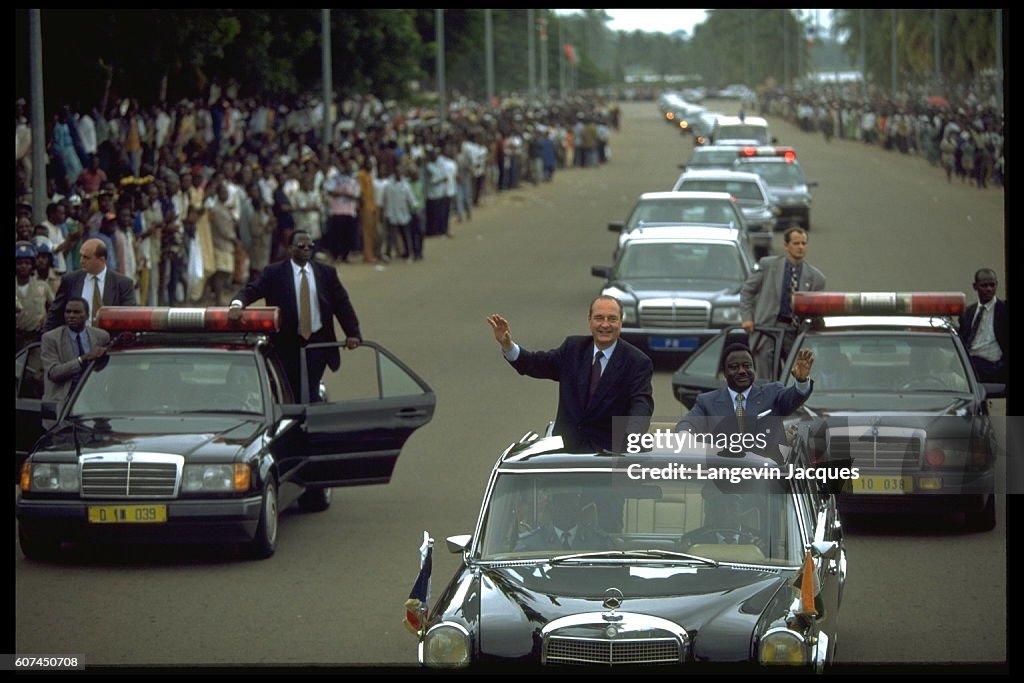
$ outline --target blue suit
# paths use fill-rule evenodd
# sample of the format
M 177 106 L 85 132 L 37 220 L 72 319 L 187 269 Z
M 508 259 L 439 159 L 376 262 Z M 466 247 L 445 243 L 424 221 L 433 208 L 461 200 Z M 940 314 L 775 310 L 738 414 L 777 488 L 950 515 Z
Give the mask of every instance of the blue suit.
M 612 444 L 612 416 L 634 416 L 625 431 L 646 432 L 649 426 L 654 404 L 652 388 L 653 365 L 650 358 L 636 347 L 623 340 L 619 339 L 603 373 L 592 400 L 588 398 L 594 343 L 591 336 L 569 336 L 557 350 L 531 352 L 521 348 L 519 357 L 510 363 L 520 374 L 559 382 L 559 402 L 553 433 L 562 436 L 566 450 L 579 452 L 594 449 L 625 452 L 625 433 L 618 444 Z
M 805 395 L 800 393 L 795 385 L 787 388 L 780 382 L 771 382 L 759 385 L 755 384 L 749 390 L 744 407 L 746 416 L 755 417 L 770 408 L 773 416 L 784 417 L 791 414 L 802 405 L 813 390 L 813 380 L 811 380 L 811 390 Z M 697 395 L 696 405 L 689 411 L 688 416 L 696 417 L 705 416 L 735 416 L 735 406 L 726 387 Z

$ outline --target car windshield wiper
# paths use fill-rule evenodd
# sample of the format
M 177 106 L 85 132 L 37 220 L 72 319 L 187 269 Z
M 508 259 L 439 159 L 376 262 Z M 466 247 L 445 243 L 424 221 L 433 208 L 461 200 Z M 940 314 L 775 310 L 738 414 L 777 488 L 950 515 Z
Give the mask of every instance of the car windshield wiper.
M 599 551 L 556 556 L 550 560 L 551 565 L 571 560 L 584 559 L 612 558 L 621 559 L 671 559 L 696 561 L 715 567 L 720 566 L 718 562 L 705 557 L 672 551 L 653 549 L 646 549 L 642 550 L 619 550 Z

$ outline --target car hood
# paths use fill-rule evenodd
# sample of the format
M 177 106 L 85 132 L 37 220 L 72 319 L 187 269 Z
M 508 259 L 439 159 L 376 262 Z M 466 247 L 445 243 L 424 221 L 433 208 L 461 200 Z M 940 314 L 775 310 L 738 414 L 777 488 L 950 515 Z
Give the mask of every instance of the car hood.
M 763 614 L 774 614 L 777 618 L 791 601 L 790 591 L 783 589 L 792 577 L 791 571 L 742 569 L 719 567 L 656 565 L 547 565 L 484 569 L 478 574 L 479 614 L 479 645 L 482 658 L 537 658 L 540 654 L 540 629 L 553 620 L 573 614 L 610 612 L 601 604 L 612 587 L 621 591 L 622 599 L 618 612 L 656 616 L 674 622 L 686 630 L 690 637 L 692 658 L 697 661 L 740 662 L 750 661 L 752 636 Z
M 184 455 L 191 462 L 207 460 L 224 462 L 232 459 L 262 433 L 262 419 L 254 417 L 224 416 L 163 416 L 86 418 L 66 420 L 42 438 L 33 452 L 33 458 L 45 453 L 48 461 L 76 461 L 78 456 L 115 452 L 158 453 Z
M 894 415 L 951 415 L 962 409 L 968 409 L 974 401 L 970 395 L 944 392 L 926 393 L 857 393 L 820 391 L 816 389 L 805 403 L 805 408 L 816 414 L 835 417 L 867 415 L 875 416 Z
M 742 283 L 719 280 L 709 280 L 698 278 L 672 277 L 674 278 L 637 278 L 615 281 L 614 285 L 641 300 L 655 298 L 691 298 L 703 300 L 714 300 L 721 298 L 733 296 L 738 298 L 739 289 Z

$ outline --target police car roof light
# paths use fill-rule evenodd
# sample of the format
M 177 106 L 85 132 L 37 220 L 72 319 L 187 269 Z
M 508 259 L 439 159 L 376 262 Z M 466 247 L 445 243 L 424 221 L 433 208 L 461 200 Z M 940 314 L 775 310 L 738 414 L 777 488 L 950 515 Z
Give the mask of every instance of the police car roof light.
M 961 315 L 965 307 L 965 295 L 960 292 L 798 292 L 794 294 L 793 309 L 798 316 L 805 317 L 832 315 L 850 315 L 875 316 L 894 315 L 947 316 Z
M 796 157 L 795 150 L 790 146 L 758 146 L 748 145 L 740 148 L 739 152 L 739 156 L 745 157 L 768 156 L 778 156 L 782 157 L 788 161 L 793 161 Z
M 228 316 L 229 309 L 225 307 L 194 308 L 146 307 L 127 307 L 105 306 L 99 310 L 96 326 L 107 331 L 147 332 L 160 331 L 185 332 L 252 332 L 273 333 L 279 331 L 279 307 L 250 307 L 243 310 L 241 320 L 231 321 Z

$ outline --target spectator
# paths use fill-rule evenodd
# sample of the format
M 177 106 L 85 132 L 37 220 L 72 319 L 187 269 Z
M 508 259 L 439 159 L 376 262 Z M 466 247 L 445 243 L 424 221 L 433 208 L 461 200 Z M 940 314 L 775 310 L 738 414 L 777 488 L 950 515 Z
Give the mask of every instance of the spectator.
M 53 303 L 54 295 L 46 282 L 35 277 L 36 259 L 37 254 L 32 242 L 18 241 L 16 247 L 16 351 L 31 343 L 39 341 L 43 324 L 48 310 Z

